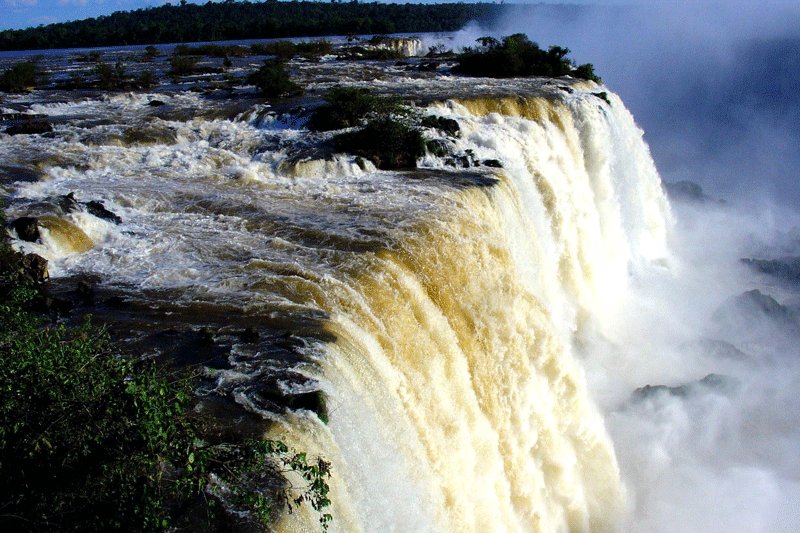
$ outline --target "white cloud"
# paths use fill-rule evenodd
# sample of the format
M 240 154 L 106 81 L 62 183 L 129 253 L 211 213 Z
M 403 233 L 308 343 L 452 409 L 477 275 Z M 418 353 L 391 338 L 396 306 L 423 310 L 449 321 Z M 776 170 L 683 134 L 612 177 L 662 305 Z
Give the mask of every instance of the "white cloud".
M 38 0 L 3 0 L 3 4 L 8 7 L 13 8 L 30 7 L 34 6 L 38 4 Z

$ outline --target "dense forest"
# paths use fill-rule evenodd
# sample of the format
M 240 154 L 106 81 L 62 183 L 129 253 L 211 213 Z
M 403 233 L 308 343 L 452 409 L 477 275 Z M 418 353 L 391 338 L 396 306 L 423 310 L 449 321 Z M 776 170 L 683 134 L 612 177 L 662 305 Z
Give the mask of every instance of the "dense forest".
M 230 1 L 200 5 L 190 4 L 182 0 L 181 5 L 167 5 L 113 14 L 85 20 L 54 24 L 19 30 L 0 31 L 0 50 L 16 50 L 204 41 L 333 35 L 416 32 L 455 31 L 470 21 L 489 22 L 503 9 L 499 4 L 460 3 L 424 4 L 336 3 L 267 1 L 255 3 Z

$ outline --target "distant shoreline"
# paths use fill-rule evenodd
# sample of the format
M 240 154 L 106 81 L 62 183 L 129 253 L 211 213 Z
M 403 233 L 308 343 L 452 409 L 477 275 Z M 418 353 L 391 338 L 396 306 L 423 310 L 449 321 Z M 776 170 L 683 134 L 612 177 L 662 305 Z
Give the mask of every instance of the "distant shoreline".
M 293 2 L 272 1 L 258 3 L 240 2 L 170 5 L 127 11 L 119 11 L 107 16 L 16 30 L 0 30 L 0 51 L 33 51 L 53 49 L 107 47 L 282 38 L 426 32 L 446 32 L 458 30 L 471 21 L 487 24 L 495 20 L 507 6 L 500 4 L 478 3 L 405 4 Z

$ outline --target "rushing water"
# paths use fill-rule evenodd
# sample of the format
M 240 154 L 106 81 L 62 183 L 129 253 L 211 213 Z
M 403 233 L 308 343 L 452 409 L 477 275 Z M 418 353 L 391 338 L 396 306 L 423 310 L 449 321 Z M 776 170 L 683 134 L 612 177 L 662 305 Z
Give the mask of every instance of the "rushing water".
M 373 63 L 322 62 L 293 65 L 312 93 L 341 82 L 414 97 L 419 112 L 455 119 L 462 130 L 451 149 L 479 161 L 498 160 L 503 167 L 454 168 L 443 158 L 426 155 L 416 171 L 387 173 L 345 154 L 324 154 L 319 147 L 331 134 L 313 134 L 303 128 L 302 99 L 275 110 L 244 93 L 237 103 L 179 90 L 157 94 L 34 94 L 4 99 L 4 112 L 36 113 L 52 120 L 55 132 L 42 136 L 1 136 L 0 153 L 12 198 L 9 215 L 43 215 L 41 242 L 18 244 L 49 259 L 54 278 L 88 274 L 153 306 L 216 314 L 241 324 L 279 323 L 290 332 L 296 359 L 279 362 L 268 353 L 234 344 L 227 364 L 209 371 L 210 381 L 244 408 L 275 422 L 269 431 L 299 448 L 322 454 L 333 462 L 333 528 L 343 531 L 614 531 L 652 519 L 638 508 L 649 488 L 633 462 L 620 464 L 604 418 L 611 417 L 626 460 L 636 460 L 628 430 L 643 422 L 626 397 L 652 379 L 690 379 L 695 374 L 639 372 L 630 351 L 644 347 L 653 330 L 631 334 L 624 322 L 643 309 L 632 302 L 650 282 L 659 287 L 681 275 L 684 264 L 668 249 L 673 217 L 642 134 L 619 98 L 589 82 L 569 80 L 468 80 Z M 329 422 L 307 409 L 276 410 L 253 385 L 267 374 L 289 369 L 296 378 L 278 381 L 287 394 L 324 390 Z M 100 199 L 124 221 L 119 226 L 83 211 L 60 213 L 56 198 L 71 192 L 80 200 Z M 298 513 L 284 517 L 283 530 L 305 530 L 314 518 Z M 38 179 L 10 183 L 22 171 Z M 164 100 L 165 107 L 147 106 L 152 99 Z M 739 282 L 717 288 L 723 294 Z

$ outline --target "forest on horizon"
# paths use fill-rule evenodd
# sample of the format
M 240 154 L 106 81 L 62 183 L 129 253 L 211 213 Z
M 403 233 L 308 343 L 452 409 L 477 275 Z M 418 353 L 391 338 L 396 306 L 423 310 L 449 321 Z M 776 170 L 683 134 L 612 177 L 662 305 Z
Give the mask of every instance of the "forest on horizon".
M 227 0 L 217 3 L 191 4 L 184 1 L 177 5 L 167 4 L 162 6 L 116 12 L 107 16 L 0 32 L 0 50 L 25 50 L 230 40 L 361 34 L 456 31 L 470 21 L 490 23 L 505 6 L 499 4 L 477 3 L 401 4 L 360 3 L 355 0 L 347 3 L 326 3 L 306 1 L 279 2 L 275 0 L 256 2 Z

